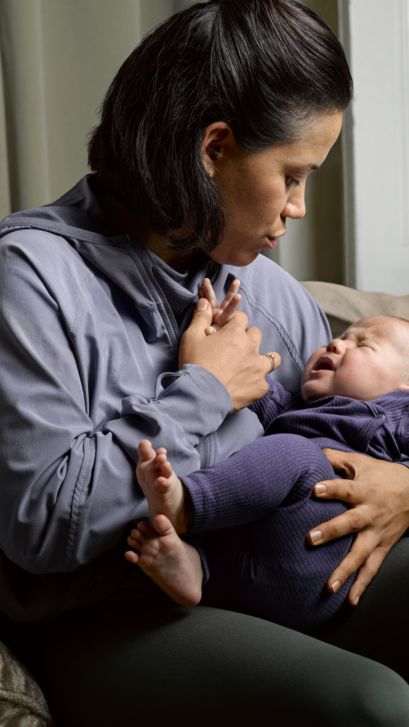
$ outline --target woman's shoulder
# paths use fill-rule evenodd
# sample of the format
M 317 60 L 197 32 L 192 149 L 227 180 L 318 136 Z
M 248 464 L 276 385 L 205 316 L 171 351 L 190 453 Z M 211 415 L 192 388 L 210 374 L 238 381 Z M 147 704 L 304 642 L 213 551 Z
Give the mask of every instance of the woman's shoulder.
M 109 270 L 112 266 L 112 256 L 120 256 L 121 249 L 129 248 L 129 241 L 123 236 L 113 237 L 106 234 L 95 212 L 96 203 L 89 188 L 89 183 L 87 177 L 80 181 L 62 197 L 50 204 L 13 213 L 0 221 L 0 277 L 16 264 L 21 268 L 27 265 L 32 268 L 33 274 L 40 274 L 45 280 L 49 278 L 55 281 L 58 277 L 58 271 L 70 277 L 72 281 L 89 276 L 90 271 L 89 260 L 94 268 L 102 266 L 101 260 L 110 259 L 105 265 Z

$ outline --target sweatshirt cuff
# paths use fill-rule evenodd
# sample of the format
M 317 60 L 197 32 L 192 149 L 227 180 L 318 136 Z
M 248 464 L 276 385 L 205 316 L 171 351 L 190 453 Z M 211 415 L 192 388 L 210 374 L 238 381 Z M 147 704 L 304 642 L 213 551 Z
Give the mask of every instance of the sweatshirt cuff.
M 218 430 L 220 426 L 232 410 L 232 400 L 225 386 L 208 370 L 195 364 L 186 364 L 178 372 L 162 374 L 158 379 L 156 393 L 156 400 L 161 412 L 165 413 L 181 423 L 185 432 L 191 434 L 195 439 L 199 439 Z

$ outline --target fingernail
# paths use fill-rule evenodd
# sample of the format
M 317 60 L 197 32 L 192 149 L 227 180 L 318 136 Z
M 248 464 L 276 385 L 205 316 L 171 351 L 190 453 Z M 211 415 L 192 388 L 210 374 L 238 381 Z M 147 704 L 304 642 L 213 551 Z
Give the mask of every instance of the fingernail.
M 358 605 L 360 600 L 360 596 L 359 596 L 355 597 L 355 598 L 353 602 L 353 605 L 356 606 Z
M 322 537 L 322 531 L 316 530 L 314 530 L 309 532 L 309 537 L 312 542 L 316 542 L 319 541 Z
M 341 583 L 339 580 L 336 580 L 330 584 L 330 588 L 333 593 L 338 593 L 336 592 L 340 589 Z
M 207 299 L 203 298 L 200 298 L 197 305 L 197 310 L 206 310 L 207 308 L 208 303 Z
M 317 495 L 323 494 L 327 492 L 327 485 L 326 485 L 323 483 L 319 483 L 314 486 L 314 493 Z

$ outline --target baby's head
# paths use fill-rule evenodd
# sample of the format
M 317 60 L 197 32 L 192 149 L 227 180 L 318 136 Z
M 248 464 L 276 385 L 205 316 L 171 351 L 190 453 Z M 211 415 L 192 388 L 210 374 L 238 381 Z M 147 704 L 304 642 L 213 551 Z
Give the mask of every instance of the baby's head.
M 325 396 L 340 395 L 362 400 L 372 400 L 394 390 L 409 390 L 409 320 L 388 316 L 377 316 L 360 320 L 348 327 L 342 335 L 316 350 L 308 361 L 305 369 L 301 391 L 305 401 L 311 401 Z

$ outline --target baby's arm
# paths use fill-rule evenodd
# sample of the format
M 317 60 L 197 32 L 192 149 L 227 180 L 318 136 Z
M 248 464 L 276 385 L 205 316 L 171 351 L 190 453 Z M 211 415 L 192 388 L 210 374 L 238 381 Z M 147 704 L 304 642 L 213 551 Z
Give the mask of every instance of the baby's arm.
M 292 408 L 299 398 L 285 389 L 282 384 L 270 376 L 269 379 L 269 391 L 265 396 L 249 405 L 249 409 L 257 414 L 265 432 L 267 432 L 275 419 L 284 412 Z

